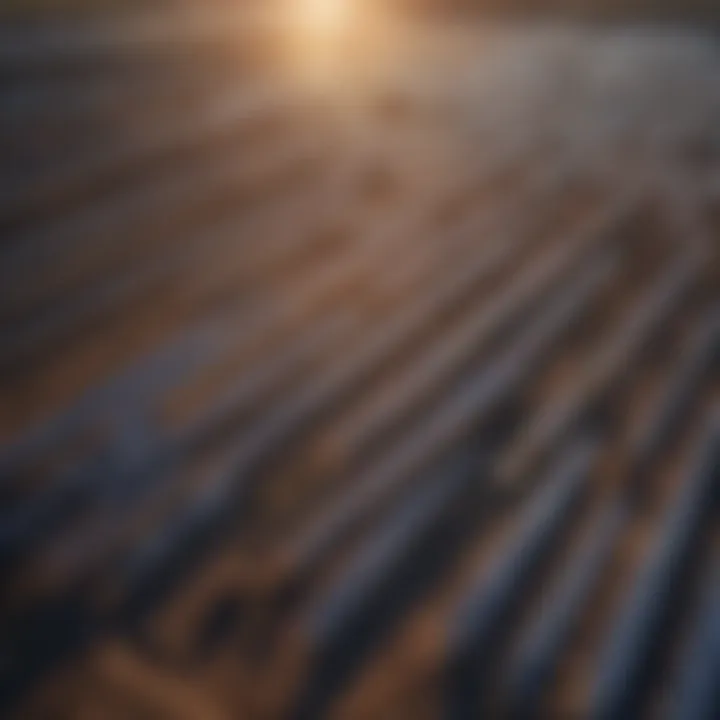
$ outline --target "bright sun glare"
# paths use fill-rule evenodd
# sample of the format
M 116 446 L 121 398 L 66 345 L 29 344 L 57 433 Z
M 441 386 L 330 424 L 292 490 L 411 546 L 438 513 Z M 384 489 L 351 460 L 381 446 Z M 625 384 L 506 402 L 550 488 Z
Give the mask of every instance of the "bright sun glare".
M 325 83 L 332 80 L 339 81 L 342 74 L 342 68 L 346 63 L 346 51 L 358 29 L 359 19 L 357 10 L 360 0 L 288 0 L 290 22 L 295 70 L 302 72 L 309 79 Z
M 351 17 L 354 3 L 350 0 L 297 0 L 300 16 L 299 20 L 305 25 L 306 29 L 319 34 L 334 34 L 345 30 L 351 22 Z
M 391 14 L 381 9 L 388 4 L 377 0 L 282 0 L 283 19 L 286 24 L 287 40 L 285 48 L 289 72 L 294 79 L 314 91 L 318 90 L 344 102 L 348 93 L 353 97 L 369 82 L 369 78 L 389 67 L 400 43 Z

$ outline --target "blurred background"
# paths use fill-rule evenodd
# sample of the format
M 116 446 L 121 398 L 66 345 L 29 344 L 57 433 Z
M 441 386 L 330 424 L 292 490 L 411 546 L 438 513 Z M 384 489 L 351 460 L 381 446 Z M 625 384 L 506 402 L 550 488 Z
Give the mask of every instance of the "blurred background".
M 231 1 L 4 0 L 0 16 L 0 716 L 28 720 L 380 720 L 720 718 L 720 52 L 717 4 L 709 0 L 241 0 Z

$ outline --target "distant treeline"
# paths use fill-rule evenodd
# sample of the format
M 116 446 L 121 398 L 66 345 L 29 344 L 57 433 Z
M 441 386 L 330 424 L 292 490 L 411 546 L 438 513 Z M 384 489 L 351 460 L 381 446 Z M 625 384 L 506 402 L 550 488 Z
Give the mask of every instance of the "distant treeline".
M 567 19 L 600 22 L 632 21 L 642 23 L 664 22 L 720 27 L 720 0 L 391 0 L 400 5 L 417 10 L 446 14 L 510 16 L 532 19 Z

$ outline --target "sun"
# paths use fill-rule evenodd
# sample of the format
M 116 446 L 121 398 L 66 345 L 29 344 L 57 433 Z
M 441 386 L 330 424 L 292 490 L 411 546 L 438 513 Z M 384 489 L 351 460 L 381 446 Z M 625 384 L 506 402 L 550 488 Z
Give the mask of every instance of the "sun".
M 355 7 L 353 0 L 296 0 L 298 8 L 298 19 L 307 31 L 323 36 L 333 36 L 344 31 L 351 26 Z
M 288 28 L 288 48 L 293 70 L 306 80 L 322 85 L 344 83 L 348 64 L 348 54 L 350 46 L 355 45 L 362 20 L 358 11 L 359 0 L 286 0 Z

